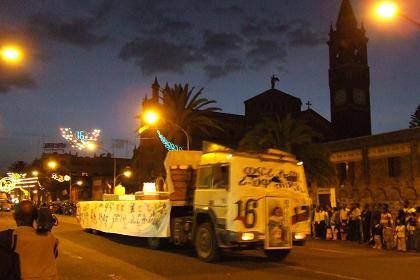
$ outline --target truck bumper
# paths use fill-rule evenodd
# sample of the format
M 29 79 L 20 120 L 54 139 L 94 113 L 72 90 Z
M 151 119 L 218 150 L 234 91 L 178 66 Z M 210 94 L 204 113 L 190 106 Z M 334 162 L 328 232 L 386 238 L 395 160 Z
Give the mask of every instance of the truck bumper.
M 257 232 L 247 232 L 243 233 L 239 232 L 235 232 L 223 229 L 216 229 L 216 233 L 218 240 L 219 247 L 226 248 L 247 248 L 264 247 L 264 243 L 265 235 Z

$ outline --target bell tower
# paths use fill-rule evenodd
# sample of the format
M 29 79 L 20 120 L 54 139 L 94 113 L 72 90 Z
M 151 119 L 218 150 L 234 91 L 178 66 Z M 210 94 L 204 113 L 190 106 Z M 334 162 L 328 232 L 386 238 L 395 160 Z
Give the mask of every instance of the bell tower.
M 331 25 L 329 35 L 329 40 L 327 43 L 329 47 L 329 77 L 330 97 L 331 119 L 332 125 L 337 139 L 350 138 L 372 134 L 371 132 L 370 91 L 369 93 L 370 81 L 370 76 L 367 55 L 367 40 L 363 23 L 359 27 L 351 5 L 349 0 L 343 0 L 340 9 L 335 28 Z

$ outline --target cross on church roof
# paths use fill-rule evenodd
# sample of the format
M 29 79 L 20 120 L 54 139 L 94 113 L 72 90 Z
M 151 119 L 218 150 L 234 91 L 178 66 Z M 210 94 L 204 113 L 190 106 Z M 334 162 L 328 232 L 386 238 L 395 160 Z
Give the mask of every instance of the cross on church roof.
M 310 109 L 310 107 L 312 104 L 308 99 L 307 103 L 304 103 L 309 107 L 306 109 Z

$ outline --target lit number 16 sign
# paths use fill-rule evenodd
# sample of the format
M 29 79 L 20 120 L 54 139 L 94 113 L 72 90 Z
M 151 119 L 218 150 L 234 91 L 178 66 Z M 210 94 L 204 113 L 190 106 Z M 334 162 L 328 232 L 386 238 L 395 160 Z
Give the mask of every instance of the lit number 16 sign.
M 253 228 L 255 225 L 257 220 L 257 216 L 256 209 L 258 206 L 257 200 L 255 199 L 249 199 L 245 201 L 239 200 L 235 203 L 237 206 L 237 215 L 235 219 L 233 220 L 238 220 L 242 221 L 245 227 L 248 228 Z
M 84 140 L 85 138 L 86 132 L 84 131 L 76 131 L 76 138 L 80 140 Z

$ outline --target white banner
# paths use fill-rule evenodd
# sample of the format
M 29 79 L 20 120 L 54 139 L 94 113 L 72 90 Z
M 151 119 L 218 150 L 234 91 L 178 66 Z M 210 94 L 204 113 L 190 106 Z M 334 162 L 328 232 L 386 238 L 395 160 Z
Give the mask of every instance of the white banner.
M 115 233 L 124 235 L 144 237 L 170 237 L 170 213 L 171 205 L 169 200 L 136 200 L 134 201 L 93 201 L 79 202 L 77 205 L 77 218 L 82 228 L 94 229 L 109 233 Z

